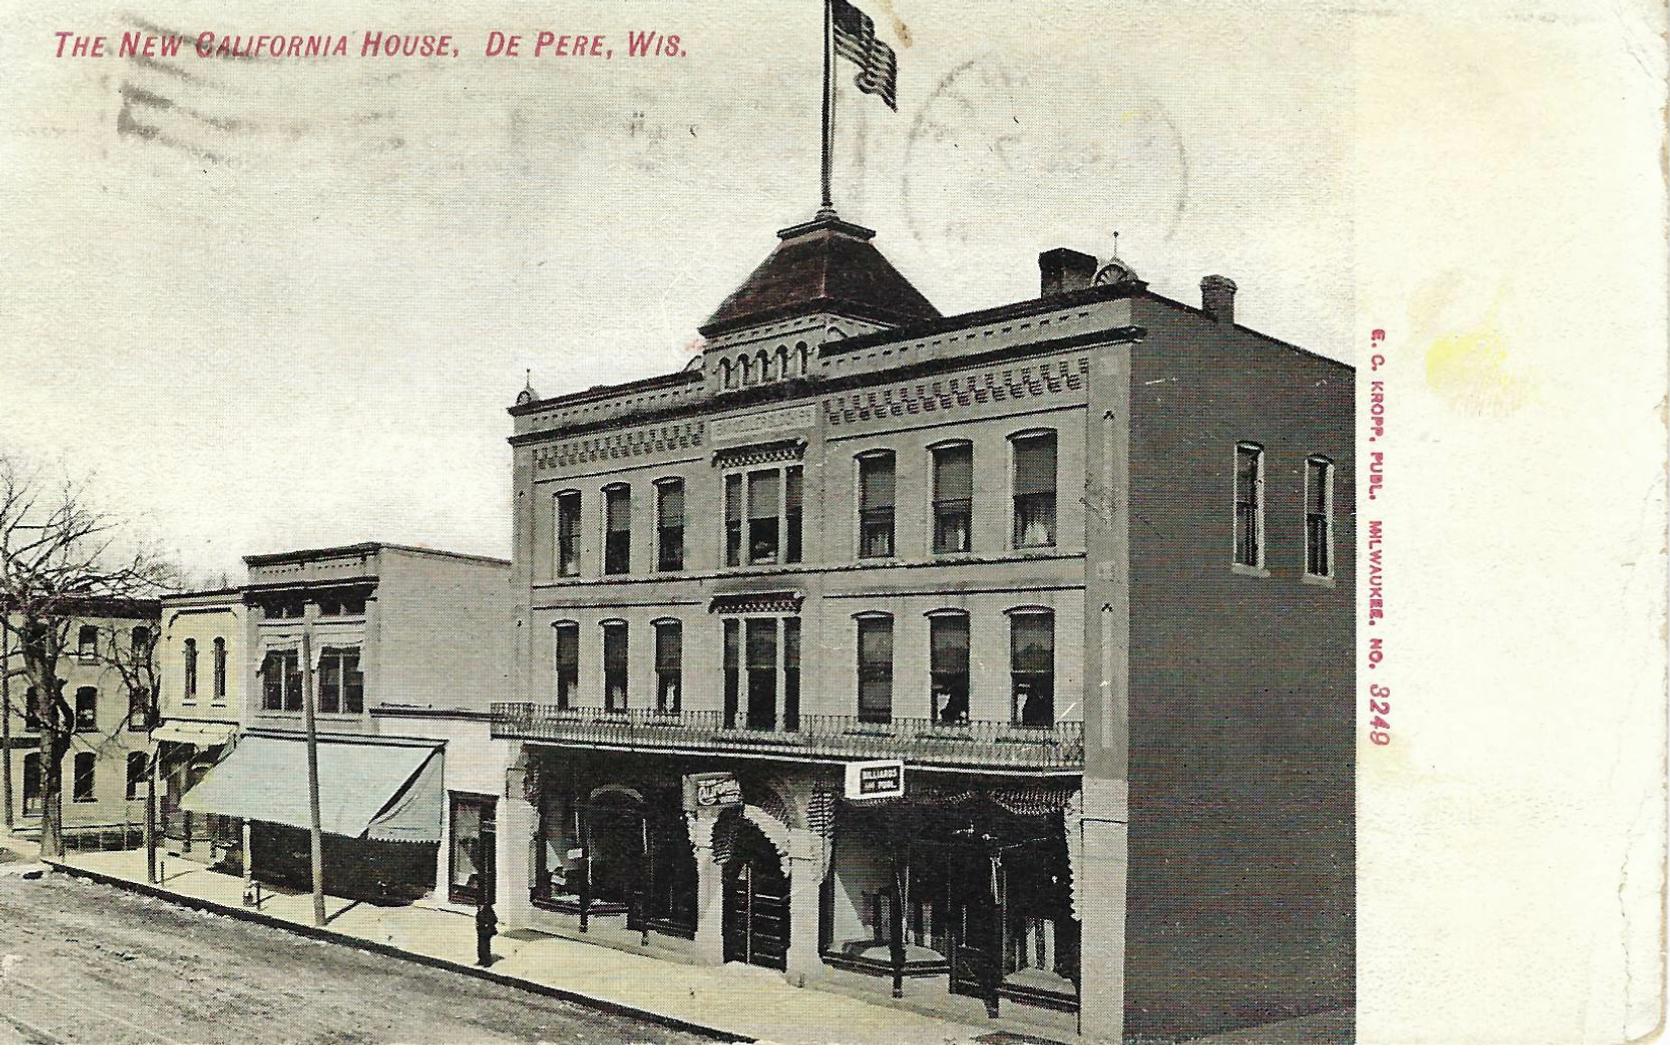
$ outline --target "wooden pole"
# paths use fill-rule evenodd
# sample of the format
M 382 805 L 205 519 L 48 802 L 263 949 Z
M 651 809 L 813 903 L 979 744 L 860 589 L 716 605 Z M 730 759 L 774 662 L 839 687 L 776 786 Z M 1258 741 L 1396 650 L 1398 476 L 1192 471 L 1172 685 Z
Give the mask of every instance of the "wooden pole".
M 315 707 L 315 691 L 313 681 L 311 616 L 313 605 L 309 603 L 301 641 L 301 658 L 310 821 L 310 846 L 314 920 L 315 926 L 325 926 L 324 882 Z
M 4 803 L 4 828 L 9 835 L 14 825 L 11 732 L 10 719 L 11 705 L 9 672 L 11 652 L 9 640 L 9 627 L 0 621 L 0 798 Z
M 146 776 L 147 787 L 144 822 L 144 834 L 146 850 L 147 880 L 154 885 L 158 883 L 158 863 L 156 845 L 157 808 L 156 803 L 156 784 L 162 745 L 158 744 L 153 748 Z
M 242 862 L 243 890 L 242 902 L 245 907 L 258 907 L 259 903 L 255 894 L 253 874 L 252 824 L 246 817 L 242 822 L 241 831 L 243 854 Z

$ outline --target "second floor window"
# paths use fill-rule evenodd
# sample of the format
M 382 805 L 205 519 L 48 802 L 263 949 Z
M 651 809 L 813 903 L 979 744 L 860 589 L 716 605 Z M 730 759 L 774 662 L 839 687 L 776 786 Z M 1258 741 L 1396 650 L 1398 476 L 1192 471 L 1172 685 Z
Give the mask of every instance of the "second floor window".
M 892 633 L 892 619 L 888 617 L 861 617 L 858 621 L 858 721 L 869 723 L 889 723 L 892 717 L 891 703 L 893 666 Z
M 217 701 L 223 701 L 227 694 L 227 653 L 226 642 L 224 638 L 216 637 L 213 642 L 213 698 Z
M 938 724 L 965 724 L 969 719 L 969 619 L 965 613 L 930 616 L 930 651 L 932 718 Z
M 35 732 L 41 730 L 42 724 L 40 698 L 36 689 L 32 686 L 25 689 L 25 731 Z
M 96 731 L 98 727 L 97 716 L 97 707 L 98 693 L 95 687 L 81 687 L 76 690 L 75 703 L 75 731 L 80 732 L 89 732 Z
M 1306 534 L 1305 570 L 1308 575 L 1324 578 L 1333 576 L 1333 465 L 1326 457 L 1312 456 L 1306 460 L 1305 474 Z
M 25 816 L 39 816 L 43 811 L 41 759 L 39 752 L 32 752 L 24 755 L 22 771 L 22 811 Z
M 195 639 L 187 638 L 184 643 L 183 682 L 183 694 L 186 699 L 195 699 L 197 692 L 197 668 L 198 658 L 197 647 Z
M 668 480 L 657 483 L 656 569 L 660 571 L 675 572 L 684 570 L 684 528 L 685 518 L 684 489 L 682 480 Z
M 96 659 L 98 646 L 98 631 L 96 627 L 84 625 L 78 630 L 78 653 L 82 660 L 89 661 Z
M 956 443 L 936 447 L 933 451 L 933 551 L 940 554 L 968 552 L 971 548 L 972 482 L 972 446 L 966 443 Z
M 262 703 L 264 709 L 271 712 L 299 712 L 303 709 L 302 696 L 302 675 L 297 651 L 271 651 L 265 655 L 262 667 L 263 698 Z
M 1242 566 L 1256 568 L 1263 565 L 1264 453 L 1262 447 L 1252 443 L 1238 443 L 1235 452 L 1234 554 L 1234 562 Z
M 581 525 L 581 500 L 579 492 L 566 492 L 556 497 L 557 547 L 557 575 L 562 576 L 574 576 L 579 574 L 579 560 Z
M 723 622 L 723 673 L 724 725 L 728 729 L 736 726 L 741 701 L 740 680 L 740 621 L 726 618 Z
M 892 557 L 895 553 L 894 528 L 895 504 L 895 455 L 889 452 L 866 455 L 859 458 L 859 528 L 858 551 L 860 558 Z
M 357 714 L 363 712 L 363 673 L 360 668 L 360 652 L 358 648 L 344 649 L 325 648 L 321 654 L 318 672 L 318 708 L 321 713 L 342 713 Z
M 1023 726 L 1048 726 L 1054 723 L 1054 659 L 1053 614 L 1046 612 L 1022 612 L 1011 615 L 1011 641 L 1012 723 Z
M 615 484 L 604 488 L 605 526 L 603 574 L 627 574 L 630 569 L 631 537 L 631 488 L 624 484 Z
M 96 802 L 95 778 L 96 764 L 96 755 L 92 752 L 82 752 L 75 755 L 73 761 L 73 801 L 78 802 Z
M 577 625 L 572 623 L 562 623 L 554 626 L 554 660 L 557 706 L 560 711 L 578 708 L 579 660 L 579 630 Z
M 603 625 L 604 696 L 606 709 L 612 712 L 625 712 L 628 706 L 628 629 L 624 622 L 613 622 Z
M 663 621 L 655 624 L 656 711 L 665 714 L 678 714 L 681 710 L 682 688 L 682 627 L 677 621 Z
M 1056 436 L 1053 431 L 1019 436 L 1013 439 L 1013 546 L 1019 548 L 1055 545 L 1057 516 L 1056 474 L 1057 466 Z
M 155 719 L 152 707 L 150 690 L 140 685 L 128 690 L 129 709 L 127 722 L 130 729 L 136 731 L 144 731 L 153 728 Z

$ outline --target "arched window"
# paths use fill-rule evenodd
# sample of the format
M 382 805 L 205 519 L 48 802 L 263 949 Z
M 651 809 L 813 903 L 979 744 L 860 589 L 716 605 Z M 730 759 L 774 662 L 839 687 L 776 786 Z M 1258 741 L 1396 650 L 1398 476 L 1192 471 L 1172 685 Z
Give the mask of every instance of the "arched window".
M 1012 723 L 1019 726 L 1050 726 L 1054 724 L 1054 612 L 1043 608 L 1014 609 L 1009 613 L 1011 625 L 1011 665 Z
M 754 372 L 754 364 L 751 358 L 745 354 L 740 358 L 741 374 L 741 385 L 746 386 L 751 385 L 755 381 Z
M 198 653 L 195 639 L 189 638 L 184 641 L 183 695 L 186 700 L 195 699 L 197 692 L 197 669 Z
M 604 692 L 605 710 L 623 713 L 628 709 L 628 674 L 629 664 L 628 641 L 628 628 L 626 622 L 621 620 L 607 620 L 602 623 Z
M 579 626 L 573 622 L 558 622 L 553 625 L 554 645 L 554 664 L 557 705 L 558 710 L 569 710 L 578 708 L 579 656 Z
M 888 724 L 892 719 L 893 647 L 893 620 L 891 615 L 880 613 L 867 613 L 856 616 L 857 640 L 858 722 L 863 723 Z
M 1013 546 L 1019 548 L 1055 545 L 1056 541 L 1057 496 L 1056 491 L 1057 457 L 1056 434 L 1051 430 L 1038 430 L 1011 435 L 1012 450 Z
M 969 615 L 964 611 L 948 609 L 929 613 L 930 635 L 931 717 L 937 725 L 966 725 L 969 721 L 969 672 L 970 642 Z
M 604 558 L 603 573 L 607 575 L 628 573 L 630 569 L 631 539 L 631 487 L 624 483 L 616 483 L 603 487 L 604 517 Z
M 858 554 L 860 558 L 892 557 L 895 553 L 894 523 L 895 510 L 895 454 L 889 450 L 881 450 L 858 455 L 858 509 L 859 519 Z
M 226 699 L 227 689 L 226 679 L 227 671 L 227 652 L 225 638 L 218 637 L 213 640 L 213 697 L 217 702 Z
M 769 382 L 778 377 L 777 370 L 778 360 L 765 351 L 759 351 L 758 359 L 761 382 Z
M 809 350 L 804 341 L 796 344 L 795 350 L 798 362 L 798 374 L 803 377 L 809 373 Z
M 719 371 L 722 389 L 731 389 L 735 388 L 734 369 L 732 363 L 728 358 L 722 358 L 719 363 Z
M 959 553 L 971 551 L 973 476 L 973 447 L 969 441 L 956 440 L 937 443 L 931 446 L 932 472 L 933 551 L 937 554 Z
M 656 687 L 655 711 L 660 714 L 675 715 L 680 714 L 682 702 L 682 625 L 677 619 L 657 619 L 653 624 L 654 636 Z

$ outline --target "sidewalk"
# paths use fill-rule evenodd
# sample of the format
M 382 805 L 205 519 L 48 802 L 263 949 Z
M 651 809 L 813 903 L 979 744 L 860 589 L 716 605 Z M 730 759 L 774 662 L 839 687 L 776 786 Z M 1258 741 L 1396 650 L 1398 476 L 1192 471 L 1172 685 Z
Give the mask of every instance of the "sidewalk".
M 781 1043 L 912 1044 L 966 1043 L 991 1035 L 1002 1026 L 961 1023 L 833 992 L 791 987 L 779 973 L 743 965 L 688 966 L 551 936 L 514 937 L 496 937 L 491 976 L 547 993 L 713 1033 L 716 1037 Z M 216 908 L 232 915 L 263 919 L 312 933 L 312 894 L 264 889 L 258 915 L 242 907 L 242 880 L 181 858 L 158 856 L 164 879 L 155 889 L 146 883 L 145 852 L 141 851 L 72 853 L 57 869 Z M 379 907 L 326 895 L 327 935 L 477 975 L 473 918 L 456 912 L 425 905 Z

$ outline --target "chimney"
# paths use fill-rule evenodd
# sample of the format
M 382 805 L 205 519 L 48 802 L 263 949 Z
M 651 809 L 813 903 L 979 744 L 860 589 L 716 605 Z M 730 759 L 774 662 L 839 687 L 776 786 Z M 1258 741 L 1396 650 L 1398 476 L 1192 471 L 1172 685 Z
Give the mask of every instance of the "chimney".
M 1046 297 L 1064 292 L 1084 289 L 1092 286 L 1098 266 L 1098 260 L 1093 256 L 1065 248 L 1055 248 L 1042 252 L 1039 257 L 1041 296 Z
M 1219 275 L 1209 275 L 1202 278 L 1200 285 L 1202 293 L 1202 307 L 1206 313 L 1220 324 L 1227 327 L 1234 325 L 1234 305 L 1237 286 L 1234 281 L 1227 277 Z

